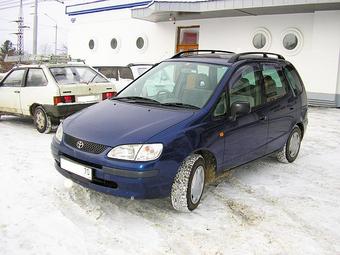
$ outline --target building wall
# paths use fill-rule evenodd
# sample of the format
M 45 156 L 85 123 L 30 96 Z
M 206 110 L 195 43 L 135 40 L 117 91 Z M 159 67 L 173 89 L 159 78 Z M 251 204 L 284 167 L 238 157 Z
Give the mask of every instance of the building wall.
M 270 46 L 265 50 L 281 54 L 295 65 L 301 75 L 311 99 L 318 103 L 323 102 L 330 105 L 335 104 L 337 94 L 340 107 L 340 64 L 340 11 L 324 11 L 302 14 L 291 14 L 256 16 L 194 20 L 175 22 L 164 22 L 156 23 L 132 19 L 130 9 L 77 16 L 70 33 L 69 49 L 72 56 L 86 59 L 89 64 L 96 65 L 125 65 L 132 62 L 155 63 L 173 55 L 175 51 L 177 31 L 178 26 L 200 25 L 199 49 L 218 49 L 239 52 L 256 50 L 252 44 L 253 33 L 259 28 L 264 28 L 269 32 L 271 39 Z M 282 45 L 283 32 L 289 28 L 294 28 L 301 32 L 302 38 L 302 48 L 295 54 L 290 54 Z M 147 46 L 143 51 L 138 50 L 135 43 L 139 35 L 147 39 Z M 114 37 L 120 40 L 120 51 L 115 51 L 110 48 L 110 40 Z M 94 51 L 88 48 L 89 39 L 95 39 L 96 45 Z

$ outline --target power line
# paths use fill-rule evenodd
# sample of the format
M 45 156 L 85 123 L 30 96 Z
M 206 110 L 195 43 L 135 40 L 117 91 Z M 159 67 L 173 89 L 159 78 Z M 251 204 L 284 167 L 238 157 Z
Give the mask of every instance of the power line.
M 20 7 L 20 1 L 6 0 L 2 0 L 4 1 L 0 1 L 0 11 L 14 8 Z M 68 1 L 56 0 L 40 0 L 39 3 L 50 2 L 57 2 L 63 4 Z M 23 5 L 30 5 L 35 4 L 35 1 L 29 0 L 23 0 Z

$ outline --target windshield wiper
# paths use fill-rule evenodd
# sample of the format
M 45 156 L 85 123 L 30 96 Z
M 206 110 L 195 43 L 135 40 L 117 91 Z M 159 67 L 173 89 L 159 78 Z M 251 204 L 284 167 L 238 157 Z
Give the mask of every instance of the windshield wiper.
M 137 96 L 127 96 L 125 97 L 115 97 L 111 99 L 114 100 L 118 100 L 130 102 L 143 103 L 160 104 L 160 102 L 156 100 L 148 98 L 141 97 Z
M 171 106 L 183 108 L 197 109 L 201 109 L 198 107 L 190 104 L 171 102 L 173 103 L 162 103 L 162 105 L 169 106 Z

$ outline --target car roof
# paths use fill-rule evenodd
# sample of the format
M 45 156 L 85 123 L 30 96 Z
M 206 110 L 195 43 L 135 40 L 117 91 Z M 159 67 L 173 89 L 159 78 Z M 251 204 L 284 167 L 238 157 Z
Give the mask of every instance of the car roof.
M 193 50 L 191 51 L 187 51 L 181 52 L 177 54 L 171 58 L 166 60 L 167 61 L 192 62 L 199 62 L 211 64 L 225 65 L 229 66 L 245 60 L 250 60 L 259 61 L 288 63 L 282 55 L 274 53 L 266 52 L 250 52 L 236 53 L 227 51 L 211 50 Z

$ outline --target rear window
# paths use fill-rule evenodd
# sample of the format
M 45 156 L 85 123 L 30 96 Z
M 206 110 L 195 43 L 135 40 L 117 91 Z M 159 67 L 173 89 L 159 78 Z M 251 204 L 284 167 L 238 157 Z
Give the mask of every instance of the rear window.
M 64 85 L 82 83 L 103 83 L 108 82 L 102 75 L 90 68 L 85 66 L 70 66 L 66 67 L 51 67 L 50 70 L 53 76 L 58 83 Z

